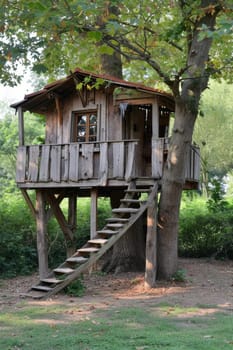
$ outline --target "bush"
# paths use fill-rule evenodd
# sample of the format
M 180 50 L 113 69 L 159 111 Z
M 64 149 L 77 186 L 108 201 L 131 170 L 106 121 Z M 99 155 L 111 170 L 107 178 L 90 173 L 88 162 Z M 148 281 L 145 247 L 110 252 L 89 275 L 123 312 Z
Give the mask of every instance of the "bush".
M 0 274 L 4 277 L 12 277 L 18 274 L 27 274 L 33 271 L 37 264 L 36 242 L 35 233 L 35 224 L 26 205 L 21 197 L 19 193 L 11 194 L 5 193 L 4 197 L 1 198 L 0 205 Z
M 20 192 L 16 191 L 12 193 L 7 193 L 6 190 L 0 199 L 0 273 L 1 277 L 13 277 L 17 275 L 21 275 L 28 274 L 36 270 L 38 265 L 36 241 L 36 226 L 35 221 Z M 66 256 L 66 249 L 64 236 L 56 220 L 53 217 L 48 224 L 49 258 L 49 264 L 50 268 L 54 268 L 65 260 Z M 83 198 L 78 201 L 78 227 L 75 233 L 76 248 L 81 247 L 90 237 L 90 200 Z M 99 228 L 104 227 L 105 219 L 109 214 L 110 210 L 109 201 L 105 199 L 100 199 L 98 217 Z M 63 210 L 66 211 L 65 202 Z
M 213 256 L 217 258 L 228 258 L 233 259 L 233 206 L 228 203 L 228 204 L 223 207 L 217 205 L 213 211 L 213 206 L 209 207 L 209 202 L 207 202 L 202 199 L 196 199 L 185 204 L 181 210 L 179 236 L 179 252 L 180 256 L 189 257 L 209 257 Z

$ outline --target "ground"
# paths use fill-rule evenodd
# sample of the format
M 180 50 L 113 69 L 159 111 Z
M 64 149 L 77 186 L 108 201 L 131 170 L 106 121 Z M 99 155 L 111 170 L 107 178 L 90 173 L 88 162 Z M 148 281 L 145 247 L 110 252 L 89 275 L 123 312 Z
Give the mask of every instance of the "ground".
M 0 289 L 0 311 L 6 307 L 9 309 L 16 309 L 22 306 L 22 300 L 24 305 L 32 304 L 37 305 L 52 305 L 56 303 L 63 304 L 72 303 L 73 307 L 69 317 L 77 319 L 89 316 L 96 310 L 101 309 L 109 309 L 121 306 L 136 306 L 144 308 L 156 303 L 166 303 L 170 305 L 177 305 L 185 307 L 199 307 L 192 312 L 200 314 L 200 315 L 213 312 L 220 310 L 233 313 L 233 261 L 219 261 L 207 259 L 179 259 L 179 269 L 182 269 L 186 279 L 186 282 L 158 282 L 157 288 L 145 291 L 143 281 L 143 274 L 139 273 L 125 273 L 117 275 L 108 274 L 104 275 L 98 272 L 93 272 L 92 275 L 85 275 L 84 282 L 86 289 L 83 297 L 71 297 L 62 293 L 55 296 L 48 300 L 43 301 L 28 299 L 22 299 L 21 294 L 26 292 L 32 283 L 36 283 L 38 276 L 36 275 L 24 277 L 19 277 L 8 280 L 1 280 Z

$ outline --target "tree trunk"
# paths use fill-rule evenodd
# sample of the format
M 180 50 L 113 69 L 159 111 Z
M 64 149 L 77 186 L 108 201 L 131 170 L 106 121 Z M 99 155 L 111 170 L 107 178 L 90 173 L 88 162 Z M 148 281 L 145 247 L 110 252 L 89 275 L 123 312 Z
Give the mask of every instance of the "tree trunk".
M 102 54 L 101 57 L 101 63 L 102 73 L 110 75 L 114 77 L 122 79 L 123 76 L 122 71 L 122 64 L 121 55 L 118 51 L 114 51 L 112 55 L 106 54 Z M 108 16 L 111 15 L 116 16 L 119 14 L 119 10 L 116 6 L 108 4 L 106 10 Z M 98 25 L 102 28 L 104 28 L 106 24 L 106 20 L 105 15 L 104 13 L 102 16 L 98 18 Z M 104 39 L 100 44 L 99 42 L 100 46 L 104 43 Z
M 145 265 L 145 235 L 143 235 L 142 218 L 139 218 L 135 223 L 131 229 L 118 241 L 116 245 L 114 245 L 110 261 L 105 266 L 105 272 L 112 272 L 117 273 L 129 271 L 144 271 Z
M 180 80 L 174 81 L 173 89 L 173 93 L 175 97 L 175 121 L 168 153 L 168 157 L 163 176 L 162 183 L 162 188 L 159 206 L 158 254 L 158 278 L 168 279 L 177 271 L 178 246 L 178 230 L 179 212 L 182 190 L 185 179 L 185 163 L 187 151 L 191 142 L 195 121 L 198 114 L 198 110 L 201 94 L 206 89 L 209 78 L 209 71 L 208 67 L 209 55 L 213 37 L 209 36 L 201 40 L 199 35 L 200 30 L 203 26 L 213 31 L 215 25 L 218 12 L 221 8 L 218 1 L 210 0 L 202 0 L 200 7 L 205 10 L 202 16 L 197 17 L 197 21 L 193 23 L 193 27 L 188 36 L 191 39 L 188 42 L 188 54 L 186 67 L 186 77 L 180 86 Z
M 178 253 L 178 229 L 179 213 L 182 191 L 185 180 L 185 164 L 187 152 L 190 147 L 195 118 L 196 118 L 195 114 L 189 113 L 185 107 L 184 103 L 177 103 L 175 123 L 170 143 L 167 161 L 165 165 L 162 181 L 162 186 L 159 204 L 158 225 L 158 278 L 168 279 L 177 271 Z
M 107 272 L 112 272 L 116 273 L 130 271 L 143 271 L 145 267 L 145 226 L 146 218 L 144 214 L 143 217 L 139 218 L 133 226 L 113 247 L 109 253 L 105 257 L 102 269 Z M 124 196 L 124 191 L 113 191 L 110 195 L 111 205 L 112 209 L 120 206 L 120 201 Z

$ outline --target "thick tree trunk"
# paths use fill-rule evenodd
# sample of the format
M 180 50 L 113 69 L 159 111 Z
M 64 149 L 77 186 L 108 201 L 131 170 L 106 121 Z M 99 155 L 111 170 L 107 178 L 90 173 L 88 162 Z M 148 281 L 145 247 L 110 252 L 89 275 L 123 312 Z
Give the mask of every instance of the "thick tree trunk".
M 214 0 L 202 0 L 200 6 L 203 10 L 203 16 L 199 16 L 194 24 L 189 36 L 188 47 L 188 54 L 187 63 L 186 76 L 180 87 L 180 82 L 175 81 L 173 88 L 176 106 L 175 113 L 175 121 L 168 153 L 168 159 L 164 171 L 162 182 L 162 189 L 159 207 L 158 255 L 158 277 L 168 279 L 177 270 L 178 246 L 178 229 L 179 211 L 182 189 L 185 178 L 185 163 L 187 150 L 191 143 L 195 120 L 198 114 L 198 110 L 201 94 L 207 86 L 209 77 L 208 63 L 209 59 L 209 54 L 213 38 L 209 37 L 200 40 L 200 29 L 204 26 L 210 30 L 214 30 L 217 14 L 220 9 L 219 2 Z
M 117 273 L 129 271 L 144 271 L 145 265 L 145 235 L 143 235 L 142 218 L 139 219 L 133 226 L 117 243 L 113 248 L 111 258 L 107 265 L 105 263 L 105 272 L 112 272 Z
M 158 222 L 158 278 L 168 279 L 177 271 L 178 253 L 178 229 L 179 213 L 182 191 L 185 180 L 185 164 L 187 152 L 191 144 L 193 127 L 196 115 L 191 113 L 185 108 L 185 104 L 180 102 L 181 103 L 177 103 L 175 123 L 169 149 L 168 158 L 165 167 L 162 182 L 161 197 L 160 195 Z
M 101 63 L 102 71 L 106 74 L 108 74 L 114 77 L 116 77 L 122 79 L 122 64 L 120 54 L 116 52 L 115 52 L 110 56 L 106 54 L 101 55 Z
M 122 79 L 123 76 L 122 71 L 122 62 L 120 53 L 116 51 L 114 51 L 112 55 L 106 54 L 102 54 L 101 57 L 101 65 L 102 73 L 118 78 Z M 120 13 L 118 7 L 114 6 L 115 5 L 108 4 L 106 11 L 108 13 L 108 17 L 110 15 L 116 16 Z M 104 28 L 106 24 L 105 14 L 102 14 L 104 15 L 98 18 L 98 23 L 100 27 Z M 100 45 L 104 44 L 100 41 Z
M 143 271 L 145 267 L 145 227 L 146 217 L 144 216 L 137 220 L 137 221 L 133 226 L 114 246 L 110 252 L 106 256 L 103 266 L 103 270 L 107 272 L 112 272 L 116 273 L 130 271 Z M 120 203 L 120 199 L 124 198 L 124 191 L 115 191 L 110 194 L 111 203 L 111 207 L 115 208 L 119 207 Z

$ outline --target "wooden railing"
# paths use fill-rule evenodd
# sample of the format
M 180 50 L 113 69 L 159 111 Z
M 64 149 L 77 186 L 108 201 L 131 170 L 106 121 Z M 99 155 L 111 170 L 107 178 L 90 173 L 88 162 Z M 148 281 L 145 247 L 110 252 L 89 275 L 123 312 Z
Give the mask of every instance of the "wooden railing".
M 56 183 L 78 183 L 84 180 L 95 180 L 95 185 L 105 186 L 108 179 L 121 179 L 127 181 L 132 178 L 145 176 L 145 169 L 143 169 L 142 154 L 140 151 L 140 144 L 138 140 L 125 140 L 123 141 L 95 142 L 96 143 L 76 143 L 53 145 L 54 144 L 22 146 L 18 147 L 16 178 L 17 183 L 48 183 L 56 187 Z M 151 170 L 146 176 L 159 179 L 162 175 L 165 156 L 167 148 L 167 139 L 159 139 L 152 142 L 152 149 Z M 199 165 L 199 148 L 191 146 L 186 166 L 186 179 L 189 181 L 198 181 L 200 168 Z
M 161 177 L 163 172 L 164 161 L 168 151 L 169 143 L 169 138 L 161 138 L 156 140 L 152 140 L 152 177 Z M 191 145 L 188 151 L 187 156 L 185 167 L 185 177 L 186 181 L 194 182 L 198 182 L 200 177 L 200 151 L 199 146 Z
M 42 182 L 46 183 L 50 182 L 54 183 L 67 182 L 78 182 L 81 180 L 98 179 L 100 185 L 105 185 L 108 178 L 122 178 L 126 180 L 133 176 L 135 165 L 135 156 L 137 140 L 121 141 L 86 143 L 81 144 L 75 143 L 55 145 L 50 144 L 42 145 L 20 146 L 17 153 L 17 162 L 16 179 L 17 183 L 23 183 L 28 182 L 35 183 Z

